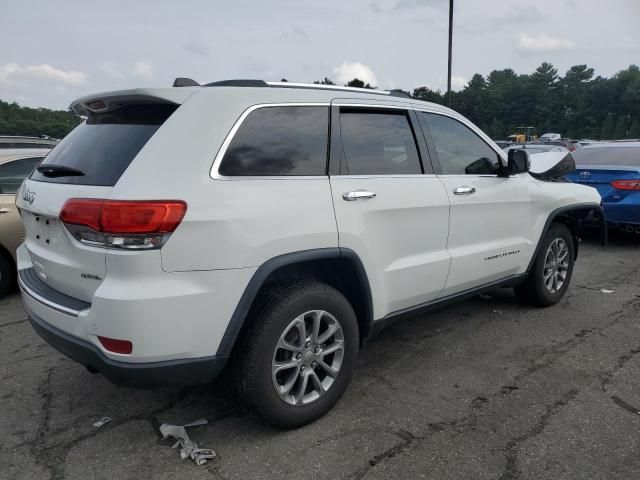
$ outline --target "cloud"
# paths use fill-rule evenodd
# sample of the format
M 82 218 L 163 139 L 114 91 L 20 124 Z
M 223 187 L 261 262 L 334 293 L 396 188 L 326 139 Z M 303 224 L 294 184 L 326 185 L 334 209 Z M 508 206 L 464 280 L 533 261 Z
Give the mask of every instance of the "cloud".
M 504 13 L 490 17 L 490 21 L 494 23 L 507 24 L 516 24 L 521 25 L 527 23 L 537 23 L 548 19 L 550 15 L 545 15 L 539 7 L 535 5 L 527 5 L 511 4 L 508 9 Z
M 575 49 L 575 42 L 566 38 L 558 38 L 549 36 L 543 33 L 536 36 L 532 36 L 525 34 L 520 34 L 517 45 L 520 50 L 528 52 L 550 52 Z
M 43 83 L 41 82 L 55 83 L 61 85 L 75 86 L 85 84 L 88 75 L 79 71 L 71 70 L 67 71 L 56 68 L 48 64 L 30 65 L 22 66 L 16 63 L 8 63 L 0 66 L 0 84 L 26 83 Z
M 207 44 L 203 42 L 196 40 L 191 40 L 186 42 L 182 45 L 185 50 L 191 53 L 202 56 L 208 56 L 209 52 L 209 48 Z
M 444 2 L 438 2 L 435 0 L 400 0 L 390 9 L 396 11 L 409 10 L 413 10 L 432 6 L 432 4 L 437 3 L 439 4 Z M 448 6 L 447 9 L 448 12 Z
M 369 67 L 361 63 L 357 62 L 350 63 L 344 62 L 341 65 L 333 69 L 333 74 L 338 84 L 345 84 L 355 78 L 361 79 L 364 83 L 368 83 L 372 86 L 377 86 L 377 81 L 375 75 Z
M 461 76 L 452 75 L 451 80 L 451 86 L 452 90 L 461 90 L 467 85 L 468 81 L 467 79 Z
M 151 79 L 153 76 L 153 68 L 151 62 L 147 60 L 143 61 L 139 61 L 134 63 L 131 69 L 133 76 L 140 78 L 147 79 Z
M 105 62 L 99 65 L 98 64 L 98 69 L 103 72 L 108 76 L 113 79 L 119 80 L 125 78 L 119 65 L 113 62 Z
M 290 32 L 284 32 L 280 37 L 281 41 L 282 40 L 294 39 L 307 40 L 309 39 L 308 35 L 303 29 L 296 27 L 297 28 L 293 28 Z
M 617 47 L 626 50 L 634 50 L 638 48 L 640 48 L 640 43 L 636 41 L 630 36 L 624 36 L 621 41 L 617 44 Z

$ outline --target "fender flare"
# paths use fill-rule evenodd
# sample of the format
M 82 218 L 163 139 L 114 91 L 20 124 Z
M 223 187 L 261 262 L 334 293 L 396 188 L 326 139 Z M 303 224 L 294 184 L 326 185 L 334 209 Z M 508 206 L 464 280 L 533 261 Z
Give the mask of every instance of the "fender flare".
M 601 245 L 607 246 L 608 232 L 603 208 L 600 204 L 590 203 L 581 203 L 579 204 L 569 205 L 557 208 L 550 213 L 546 220 L 535 249 L 528 265 L 526 272 L 530 272 L 536 259 L 540 249 L 542 240 L 555 220 L 560 216 L 572 212 L 586 212 L 586 216 L 593 213 L 598 217 L 601 236 Z M 575 258 L 577 258 L 579 245 L 577 240 L 579 232 L 574 233 L 574 250 Z
M 365 300 L 366 319 L 364 319 L 365 325 L 370 326 L 373 318 L 373 304 L 370 286 L 364 266 L 358 255 L 352 249 L 336 247 L 329 247 L 288 253 L 271 258 L 258 267 L 244 290 L 227 326 L 217 350 L 216 356 L 230 356 L 237 339 L 248 317 L 252 305 L 260 290 L 269 276 L 277 270 L 283 267 L 311 261 L 346 258 L 353 262 Z

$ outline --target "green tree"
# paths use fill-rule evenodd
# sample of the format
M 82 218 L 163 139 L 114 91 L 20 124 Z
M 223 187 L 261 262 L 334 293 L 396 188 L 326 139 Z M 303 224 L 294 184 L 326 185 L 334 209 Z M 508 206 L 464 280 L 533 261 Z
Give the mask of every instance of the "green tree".
M 638 119 L 634 119 L 629 129 L 628 133 L 627 138 L 636 139 L 640 139 L 640 122 Z
M 361 80 L 357 78 L 352 79 L 354 80 L 349 81 L 346 85 L 346 86 L 359 88 L 374 89 L 376 88 L 372 86 L 368 83 L 366 83 Z
M 616 124 L 613 134 L 614 139 L 622 139 L 627 138 L 627 131 L 628 119 L 626 115 L 619 115 Z
M 335 85 L 335 84 L 332 80 L 327 77 L 324 77 L 324 79 L 320 81 L 314 81 L 314 84 L 329 85 Z
M 612 113 L 611 115 L 610 113 L 605 119 L 601 129 L 600 138 L 604 140 L 609 140 L 613 139 L 613 136 L 615 127 Z

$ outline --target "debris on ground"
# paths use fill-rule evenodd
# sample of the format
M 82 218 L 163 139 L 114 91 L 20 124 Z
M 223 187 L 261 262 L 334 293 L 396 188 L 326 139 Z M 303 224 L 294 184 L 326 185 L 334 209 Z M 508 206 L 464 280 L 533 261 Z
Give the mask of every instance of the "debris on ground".
M 608 294 L 615 293 L 615 291 L 610 289 L 604 289 L 604 288 L 599 291 L 604 294 Z
M 210 449 L 199 448 L 196 442 L 190 439 L 185 428 L 208 424 L 208 422 L 204 417 L 184 425 L 161 424 L 159 428 L 161 434 L 165 439 L 171 436 L 178 440 L 171 448 L 176 448 L 180 447 L 180 455 L 182 459 L 190 458 L 198 465 L 206 464 L 209 459 L 213 459 L 216 455 L 214 451 Z
M 612 400 L 618 405 L 623 408 L 637 415 L 640 415 L 640 410 L 626 402 L 620 398 L 616 396 L 611 396 Z
M 493 312 L 494 313 L 498 314 L 502 314 L 503 312 L 503 311 L 498 309 L 494 309 Z
M 99 428 L 112 421 L 112 418 L 106 416 L 93 423 L 93 427 L 95 427 Z

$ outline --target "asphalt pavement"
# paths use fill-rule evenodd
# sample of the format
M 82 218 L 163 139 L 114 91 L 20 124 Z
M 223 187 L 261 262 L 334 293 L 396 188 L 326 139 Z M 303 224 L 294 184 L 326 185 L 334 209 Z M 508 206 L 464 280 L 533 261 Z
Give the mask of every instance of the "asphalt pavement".
M 0 479 L 318 479 L 331 478 L 380 479 L 640 479 L 640 237 L 614 236 L 608 248 L 601 248 L 594 239 L 584 240 L 569 292 L 560 304 L 545 310 L 519 306 L 510 290 L 503 289 L 424 316 L 398 322 L 364 344 L 351 385 L 337 407 L 316 423 L 294 431 L 275 430 L 260 424 L 241 411 L 223 382 L 179 390 L 136 390 L 115 386 L 57 353 L 34 333 L 16 295 L 0 300 Z M 201 446 L 214 449 L 219 456 L 202 467 L 181 458 L 170 440 L 161 439 L 157 427 L 162 423 L 183 424 L 205 416 L 210 423 L 188 431 Z M 114 419 L 99 429 L 92 424 L 106 415 Z

